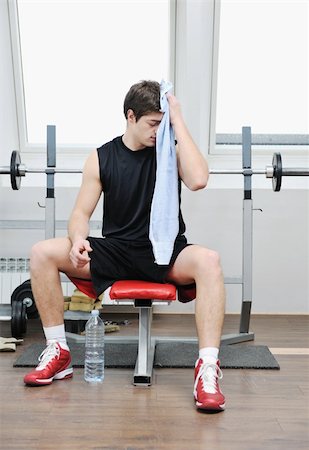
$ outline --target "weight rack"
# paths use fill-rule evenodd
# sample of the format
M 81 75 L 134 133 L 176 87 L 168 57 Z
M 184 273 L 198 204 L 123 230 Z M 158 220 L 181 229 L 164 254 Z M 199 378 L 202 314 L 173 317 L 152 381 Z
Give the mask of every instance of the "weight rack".
M 225 284 L 242 285 L 242 305 L 240 319 L 239 332 L 222 336 L 222 342 L 229 344 L 254 340 L 254 333 L 249 331 L 252 300 L 252 269 L 253 217 L 252 186 L 252 163 L 251 140 L 251 127 L 242 127 L 242 171 L 236 172 L 244 175 L 243 218 L 242 241 L 243 245 L 242 252 L 242 278 L 224 278 Z M 55 172 L 61 172 L 61 168 L 56 170 L 56 127 L 52 125 L 47 125 L 47 167 L 45 171 L 47 178 L 45 212 L 45 238 L 47 239 L 55 237 L 55 232 L 56 224 L 61 223 L 63 229 L 65 225 L 62 221 L 56 222 L 55 217 Z M 77 313 L 64 318 L 75 320 L 87 320 L 89 313 L 82 313 L 82 315 Z M 0 320 L 1 318 L 1 307 L 5 306 L 5 314 L 7 315 L 8 305 L 0 305 Z M 81 170 L 69 170 L 73 173 L 81 173 Z M 218 174 L 226 173 L 226 171 L 217 171 Z M 2 221 L 1 227 L 8 228 Z M 69 280 L 64 277 L 62 281 Z M 266 173 L 263 171 L 254 173 Z

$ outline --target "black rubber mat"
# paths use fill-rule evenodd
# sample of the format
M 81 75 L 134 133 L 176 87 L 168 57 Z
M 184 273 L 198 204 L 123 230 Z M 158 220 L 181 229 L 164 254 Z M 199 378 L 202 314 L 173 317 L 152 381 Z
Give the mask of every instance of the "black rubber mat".
M 267 346 L 260 346 L 251 345 L 238 344 L 234 345 L 221 345 L 219 356 L 222 368 L 249 369 L 280 369 L 279 365 Z M 198 346 L 194 343 L 186 343 L 176 342 L 166 343 L 162 342 L 156 344 L 154 367 L 185 368 L 194 367 L 198 354 Z M 134 367 L 137 356 L 137 343 L 106 343 L 105 345 L 105 367 L 123 368 L 128 367 Z M 15 367 L 35 367 L 38 363 L 38 358 L 40 354 L 45 348 L 45 344 L 38 343 L 30 346 L 19 356 L 13 365 Z M 72 363 L 73 367 L 84 367 L 84 344 L 71 343 L 69 344 L 72 356 Z

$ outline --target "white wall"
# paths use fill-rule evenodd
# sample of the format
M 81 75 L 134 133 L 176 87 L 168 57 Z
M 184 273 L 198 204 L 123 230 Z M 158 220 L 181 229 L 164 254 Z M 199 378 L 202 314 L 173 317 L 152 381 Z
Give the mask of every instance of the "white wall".
M 252 312 L 261 313 L 308 313 L 309 286 L 308 279 L 309 270 L 308 263 L 309 246 L 308 231 L 308 190 L 283 190 L 279 193 L 274 193 L 271 189 L 267 190 L 258 189 L 253 192 L 254 208 L 259 208 L 263 211 L 254 211 L 253 228 L 253 301 Z M 241 277 L 242 265 L 242 189 L 212 189 L 211 182 L 209 188 L 203 191 L 193 192 L 183 188 L 182 207 L 187 227 L 187 241 L 216 249 L 220 254 L 225 277 Z M 44 204 L 45 192 L 44 188 L 26 187 L 18 191 L 13 191 L 9 188 L 0 188 L 1 220 L 44 220 L 44 210 L 39 207 L 37 203 Z M 1 230 L 1 256 L 28 256 L 30 248 L 35 242 L 44 238 L 44 230 Z M 77 193 L 77 188 L 65 188 L 61 187 L 56 190 L 57 220 L 67 220 Z M 239 312 L 241 307 L 241 287 L 227 285 L 227 312 Z M 176 304 L 169 307 L 168 311 L 193 312 L 194 303 L 185 305 Z M 102 208 L 100 202 L 92 219 L 100 221 Z M 93 230 L 92 235 L 100 235 L 100 230 Z M 167 311 L 167 309 L 156 307 L 157 311 Z M 56 235 L 65 235 L 65 231 L 61 230 Z
M 255 179 L 253 196 L 255 208 L 261 208 L 263 212 L 255 211 L 253 229 L 254 248 L 253 279 L 253 312 L 286 313 L 308 313 L 309 288 L 308 283 L 308 258 L 309 254 L 308 225 L 309 216 L 308 189 L 304 180 L 296 179 L 284 180 L 282 192 L 273 194 L 270 182 L 259 177 Z M 183 211 L 188 230 L 187 235 L 189 241 L 208 246 L 220 251 L 225 277 L 241 275 L 242 215 L 242 177 L 230 177 L 212 176 L 208 189 L 198 192 L 183 191 Z M 8 20 L 7 3 L 0 1 L 0 96 L 1 100 L 0 113 L 0 165 L 8 166 L 11 150 L 19 148 L 18 128 L 15 99 L 11 50 Z M 0 192 L 1 220 L 44 220 L 44 211 L 36 203 L 44 204 L 45 192 L 45 175 L 32 175 L 22 180 L 22 189 L 17 192 L 10 191 L 9 177 L 0 176 Z M 184 106 L 190 104 L 190 97 L 197 105 L 201 103 L 196 85 L 187 90 L 186 85 L 191 81 L 202 84 L 201 91 L 207 91 L 204 96 L 209 97 L 211 71 L 205 62 L 201 72 L 193 79 L 190 70 L 184 73 L 180 70 L 190 57 L 193 65 L 196 56 L 188 54 L 190 47 L 186 46 L 185 53 L 179 48 L 176 69 L 178 92 Z M 27 256 L 32 244 L 38 240 L 44 238 L 44 231 L 8 230 L 0 230 L 0 256 Z M 79 174 L 72 177 L 56 175 L 57 220 L 66 220 L 74 202 L 80 180 Z M 194 137 L 204 150 L 208 137 L 203 134 L 203 122 L 194 123 L 196 115 L 203 116 L 208 114 L 202 107 L 197 111 L 188 106 L 186 116 Z M 239 286 L 227 286 L 227 312 L 240 312 L 241 292 Z M 58 165 L 67 166 L 69 161 L 70 167 L 81 167 L 87 154 L 57 156 Z M 213 167 L 240 166 L 238 158 L 222 155 L 209 158 Z M 45 166 L 45 154 L 23 154 L 23 160 L 28 166 Z M 168 311 L 192 312 L 194 304 L 174 305 Z M 259 156 L 255 156 L 253 161 L 263 167 L 265 161 Z M 93 217 L 100 220 L 100 206 Z M 299 165 L 304 165 L 306 161 L 299 159 Z M 180 2 L 180 9 L 184 7 L 184 2 Z

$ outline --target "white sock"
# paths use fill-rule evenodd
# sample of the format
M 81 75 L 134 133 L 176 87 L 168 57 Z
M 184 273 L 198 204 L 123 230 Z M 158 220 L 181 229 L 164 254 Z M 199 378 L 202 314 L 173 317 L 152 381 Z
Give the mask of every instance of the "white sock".
M 199 351 L 199 358 L 203 359 L 203 361 L 212 364 L 216 364 L 218 359 L 219 349 L 214 347 L 204 347 L 206 348 L 201 348 Z
M 52 342 L 58 342 L 61 346 L 63 348 L 67 350 L 68 350 L 68 347 L 66 339 L 65 330 L 64 324 L 61 325 L 49 327 L 43 327 L 44 332 L 46 339 L 47 345 L 51 343 Z

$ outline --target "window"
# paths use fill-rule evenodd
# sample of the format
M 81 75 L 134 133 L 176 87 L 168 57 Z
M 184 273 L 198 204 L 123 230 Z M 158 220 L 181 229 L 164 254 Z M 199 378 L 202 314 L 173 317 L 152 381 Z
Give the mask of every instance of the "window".
M 142 79 L 173 79 L 170 50 L 170 38 L 172 18 L 170 0 L 64 0 L 17 0 L 10 3 L 11 14 L 18 26 L 16 36 L 19 32 L 19 41 L 15 46 L 15 58 L 19 60 L 20 76 L 17 92 L 19 107 L 20 121 L 23 127 L 25 145 L 31 146 L 46 143 L 46 124 L 54 124 L 57 128 L 57 146 L 72 144 L 83 146 L 98 145 L 123 132 L 125 125 L 123 110 L 123 98 L 132 84 Z
M 308 0 L 221 0 L 220 7 L 217 93 L 216 108 L 216 144 L 241 144 L 241 126 L 252 126 L 252 144 L 297 145 L 308 144 L 309 123 L 308 108 L 309 99 L 308 88 L 308 12 Z

